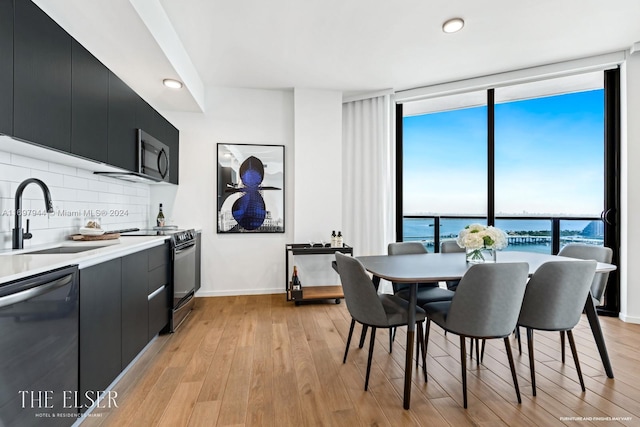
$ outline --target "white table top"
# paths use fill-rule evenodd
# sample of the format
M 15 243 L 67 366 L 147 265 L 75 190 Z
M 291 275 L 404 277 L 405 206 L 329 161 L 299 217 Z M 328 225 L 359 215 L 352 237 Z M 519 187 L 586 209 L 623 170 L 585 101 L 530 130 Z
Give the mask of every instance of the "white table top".
M 362 263 L 367 271 L 381 278 L 396 282 L 414 283 L 421 282 L 453 280 L 460 279 L 472 264 L 466 262 L 465 252 L 455 253 L 436 253 L 387 256 L 385 255 L 356 257 Z M 544 262 L 566 260 L 577 260 L 572 258 L 530 252 L 516 251 L 499 251 L 496 256 L 496 262 L 527 262 L 529 266 L 529 275 L 533 274 Z M 607 272 L 615 270 L 616 266 L 612 264 L 598 263 L 595 272 Z

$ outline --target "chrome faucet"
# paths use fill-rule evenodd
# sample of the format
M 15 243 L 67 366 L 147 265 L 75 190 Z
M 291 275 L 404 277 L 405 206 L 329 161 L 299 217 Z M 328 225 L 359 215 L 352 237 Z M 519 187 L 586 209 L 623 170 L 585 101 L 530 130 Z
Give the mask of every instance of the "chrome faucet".
M 27 227 L 26 232 L 23 231 L 22 226 L 22 194 L 26 186 L 31 183 L 39 185 L 44 193 L 45 206 L 47 213 L 53 213 L 53 205 L 49 189 L 43 181 L 35 178 L 29 178 L 20 183 L 16 191 L 15 200 L 15 210 L 14 215 L 15 219 L 14 223 L 15 227 L 13 230 L 13 249 L 23 249 L 23 240 L 32 238 L 32 235 L 29 231 L 29 219 L 27 219 Z

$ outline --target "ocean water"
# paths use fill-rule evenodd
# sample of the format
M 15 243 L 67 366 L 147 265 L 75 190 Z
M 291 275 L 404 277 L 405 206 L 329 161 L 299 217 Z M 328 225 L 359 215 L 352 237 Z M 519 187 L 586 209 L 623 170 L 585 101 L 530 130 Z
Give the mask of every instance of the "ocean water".
M 588 220 L 561 220 L 561 229 L 562 238 L 584 239 L 588 243 L 598 243 L 602 238 L 601 232 L 602 228 L 601 224 L 594 224 Z M 433 251 L 434 229 L 434 220 L 429 218 L 404 218 L 403 223 L 403 236 L 405 241 L 416 240 L 424 241 L 429 249 Z M 519 220 L 504 220 L 496 219 L 496 227 L 508 233 L 526 234 L 530 232 L 548 231 L 550 236 L 551 228 L 551 221 L 546 219 L 534 220 L 525 219 Z M 466 226 L 473 223 L 485 224 L 485 220 L 477 219 L 454 218 L 452 219 L 440 218 L 440 240 L 455 239 L 460 231 Z M 511 244 L 504 250 L 520 250 L 550 254 L 552 249 L 549 237 L 549 241 L 523 244 Z

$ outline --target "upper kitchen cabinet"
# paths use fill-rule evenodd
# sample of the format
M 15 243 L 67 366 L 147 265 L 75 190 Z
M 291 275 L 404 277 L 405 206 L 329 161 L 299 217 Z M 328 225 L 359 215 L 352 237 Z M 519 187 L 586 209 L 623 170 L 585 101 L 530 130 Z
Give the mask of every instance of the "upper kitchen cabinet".
M 13 9 L 13 0 L 0 0 L 0 133 L 11 135 L 13 126 L 13 18 L 14 14 Z
M 71 130 L 71 37 L 53 20 L 29 0 L 15 0 L 14 19 L 14 85 L 13 136 L 66 152 L 70 152 Z
M 71 153 L 100 162 L 108 162 L 108 105 L 109 83 L 109 70 L 97 59 L 81 45 L 73 39 L 72 44 L 71 129 Z
M 174 184 L 178 184 L 179 142 L 179 131 L 152 107 L 145 101 L 140 99 L 137 109 L 137 121 L 138 127 L 169 147 L 170 152 L 169 173 L 170 182 Z
M 109 74 L 108 105 L 108 164 L 132 171 L 137 171 L 137 162 L 136 107 L 139 102 L 140 98 L 131 88 L 110 71 Z

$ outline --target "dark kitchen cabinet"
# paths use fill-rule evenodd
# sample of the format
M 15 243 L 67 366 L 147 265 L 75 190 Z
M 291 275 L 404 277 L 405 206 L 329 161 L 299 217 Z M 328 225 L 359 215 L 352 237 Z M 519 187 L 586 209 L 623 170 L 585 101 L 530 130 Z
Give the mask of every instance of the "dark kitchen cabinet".
M 148 340 L 148 251 L 141 251 L 122 258 L 122 352 L 121 369 L 125 368 L 147 344 Z
M 29 0 L 15 0 L 14 39 L 14 85 L 13 136 L 65 152 L 70 152 L 71 130 L 71 36 L 67 33 L 54 21 L 33 3 Z
M 164 135 L 166 135 L 165 144 L 169 146 L 171 155 L 170 170 L 170 182 L 174 184 L 179 184 L 179 131 L 172 125 L 167 121 L 163 119 L 163 127 L 165 128 Z
M 119 258 L 80 270 L 80 368 L 79 378 L 81 394 L 84 398 L 86 392 L 102 391 L 121 373 L 121 343 L 122 331 L 121 308 L 121 259 Z M 91 402 L 85 401 L 81 404 L 86 404 Z
M 12 135 L 13 129 L 13 25 L 13 19 L 14 15 L 13 0 L 0 0 L 0 134 Z
M 11 135 L 26 141 L 131 171 L 138 172 L 137 128 L 143 129 L 168 146 L 170 150 L 170 182 L 178 184 L 179 131 L 165 119 L 30 0 L 0 0 L 0 133 Z
M 71 129 L 71 153 L 100 162 L 108 162 L 108 105 L 109 83 L 109 70 L 96 58 L 81 45 L 73 39 L 72 44 Z
M 137 150 L 136 119 L 136 108 L 140 98 L 134 91 L 113 73 L 109 71 L 108 108 L 108 164 L 131 171 L 137 171 Z
M 155 335 L 164 330 L 168 330 L 169 317 L 171 306 L 170 290 L 171 288 L 171 250 L 168 242 L 163 245 L 155 247 L 148 250 L 149 254 L 148 308 L 148 340 L 151 340 Z

